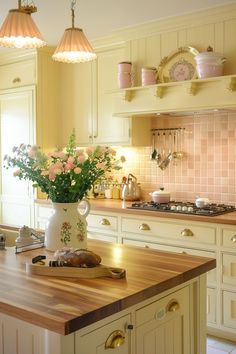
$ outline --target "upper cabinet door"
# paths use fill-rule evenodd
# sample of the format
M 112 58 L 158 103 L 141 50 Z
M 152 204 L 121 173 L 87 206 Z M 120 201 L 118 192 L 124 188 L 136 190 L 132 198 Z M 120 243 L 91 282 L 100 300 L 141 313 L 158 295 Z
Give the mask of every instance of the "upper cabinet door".
M 112 95 L 108 94 L 109 91 L 118 88 L 117 75 L 118 77 L 118 63 L 124 60 L 124 47 L 117 47 L 105 51 L 97 52 L 98 57 L 96 64 L 96 69 L 97 73 L 95 77 L 97 81 L 97 103 L 95 99 L 95 110 L 97 107 L 97 116 L 94 115 L 93 128 L 94 143 L 107 144 L 123 144 L 129 142 L 129 136 L 130 120 L 127 118 L 119 118 L 113 116 L 114 109 L 113 108 L 114 103 Z
M 61 95 L 60 109 L 61 123 L 61 137 L 62 145 L 66 145 L 73 128 L 75 127 L 77 144 L 80 145 L 87 145 L 92 143 L 93 131 L 92 122 L 93 124 L 92 109 L 93 95 L 92 72 L 93 63 L 90 62 L 86 63 L 76 64 L 70 65 L 66 64 L 62 64 L 60 69 L 61 71 L 61 87 L 60 91 Z

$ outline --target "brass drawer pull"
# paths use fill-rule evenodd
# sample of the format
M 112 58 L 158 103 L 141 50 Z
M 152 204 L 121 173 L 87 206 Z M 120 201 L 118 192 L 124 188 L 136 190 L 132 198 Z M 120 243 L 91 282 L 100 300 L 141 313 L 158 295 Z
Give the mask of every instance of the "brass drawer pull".
M 107 339 L 105 343 L 105 349 L 114 349 L 119 347 L 125 343 L 125 335 L 123 331 L 117 330 L 113 332 L 112 332 Z
M 236 243 L 236 235 L 233 235 L 233 237 L 231 239 L 232 242 L 235 243 Z
M 143 231 L 147 231 L 151 229 L 150 228 L 148 224 L 144 223 L 139 226 L 139 230 Z
M 169 312 L 173 312 L 177 311 L 180 307 L 179 303 L 175 300 L 171 302 L 167 305 L 167 311 Z
M 101 225 L 107 226 L 111 225 L 109 220 L 105 218 L 103 218 L 100 222 Z
M 149 246 L 145 244 L 145 248 L 151 248 Z
M 17 77 L 13 79 L 12 82 L 14 84 L 22 82 L 20 81 L 22 80 L 18 77 Z
M 186 228 L 187 229 L 182 230 L 181 232 L 181 236 L 191 237 L 195 235 L 194 234 L 191 230 Z

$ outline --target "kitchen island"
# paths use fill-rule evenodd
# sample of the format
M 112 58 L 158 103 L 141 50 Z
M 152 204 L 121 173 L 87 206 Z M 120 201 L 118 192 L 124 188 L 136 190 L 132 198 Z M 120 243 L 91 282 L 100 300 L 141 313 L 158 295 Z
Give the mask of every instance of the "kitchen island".
M 53 254 L 43 249 L 34 250 L 16 255 L 12 247 L 0 253 L 0 300 L 1 318 L 0 353 L 7 354 L 91 354 L 99 353 L 146 354 L 152 350 L 153 353 L 172 353 L 175 347 L 175 354 L 205 354 L 206 315 L 205 302 L 206 290 L 205 273 L 215 267 L 216 263 L 214 259 L 159 251 L 89 240 L 89 248 L 102 257 L 102 264 L 126 269 L 126 278 L 120 279 L 103 278 L 85 279 L 50 277 L 26 274 L 25 266 L 35 255 L 44 254 L 50 259 Z M 158 341 L 158 350 L 155 346 Z

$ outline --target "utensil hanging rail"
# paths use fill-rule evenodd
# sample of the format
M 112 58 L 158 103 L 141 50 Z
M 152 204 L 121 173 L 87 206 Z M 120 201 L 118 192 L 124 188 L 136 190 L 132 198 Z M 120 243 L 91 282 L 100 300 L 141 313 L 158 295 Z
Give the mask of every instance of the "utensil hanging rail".
M 155 128 L 151 129 L 151 132 L 156 132 L 171 131 L 177 131 L 175 132 L 180 131 L 184 131 L 185 129 L 186 128 L 179 127 L 177 128 Z

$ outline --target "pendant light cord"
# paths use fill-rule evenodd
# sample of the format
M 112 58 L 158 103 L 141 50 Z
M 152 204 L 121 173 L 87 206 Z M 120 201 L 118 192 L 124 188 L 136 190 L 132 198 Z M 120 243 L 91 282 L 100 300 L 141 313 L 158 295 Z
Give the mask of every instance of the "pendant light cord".
M 71 4 L 72 18 L 72 28 L 74 28 L 74 23 L 75 15 L 75 11 L 74 11 L 76 3 L 76 0 L 71 0 Z

